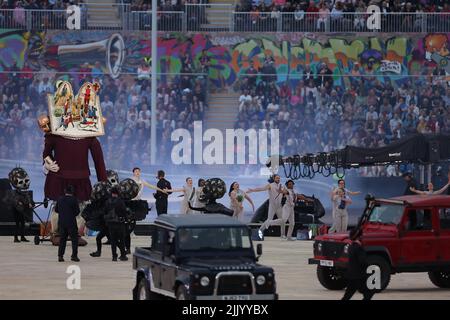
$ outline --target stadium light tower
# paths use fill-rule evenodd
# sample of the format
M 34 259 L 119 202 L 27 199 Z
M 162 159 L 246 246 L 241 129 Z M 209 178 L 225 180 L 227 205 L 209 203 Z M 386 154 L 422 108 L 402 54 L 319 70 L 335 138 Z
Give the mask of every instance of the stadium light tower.
M 157 4 L 157 0 L 152 0 L 152 21 L 151 42 L 151 46 L 152 50 L 151 55 L 151 100 L 151 145 L 151 164 L 154 165 L 156 164 L 156 145 L 157 141 L 156 136 L 156 126 L 157 104 L 157 65 Z

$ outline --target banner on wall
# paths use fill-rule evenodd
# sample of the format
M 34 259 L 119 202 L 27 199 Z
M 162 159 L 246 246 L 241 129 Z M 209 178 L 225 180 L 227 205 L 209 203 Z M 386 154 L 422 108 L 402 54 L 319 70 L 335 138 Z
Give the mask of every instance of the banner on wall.
M 380 71 L 383 72 L 390 72 L 398 74 L 401 74 L 401 65 L 400 63 L 396 61 L 382 60 L 381 62 Z

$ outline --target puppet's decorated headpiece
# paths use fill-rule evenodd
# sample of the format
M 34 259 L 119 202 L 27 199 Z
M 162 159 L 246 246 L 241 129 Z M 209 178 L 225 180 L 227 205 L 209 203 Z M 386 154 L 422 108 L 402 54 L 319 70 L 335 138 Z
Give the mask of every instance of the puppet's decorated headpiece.
M 38 118 L 38 124 L 43 131 L 69 138 L 80 138 L 95 137 L 104 135 L 104 120 L 101 112 L 99 96 L 100 85 L 96 82 L 92 83 L 86 82 L 82 85 L 77 95 L 74 95 L 72 87 L 70 83 L 66 81 L 57 81 L 55 95 L 47 95 L 49 114 L 47 118 L 44 114 Z

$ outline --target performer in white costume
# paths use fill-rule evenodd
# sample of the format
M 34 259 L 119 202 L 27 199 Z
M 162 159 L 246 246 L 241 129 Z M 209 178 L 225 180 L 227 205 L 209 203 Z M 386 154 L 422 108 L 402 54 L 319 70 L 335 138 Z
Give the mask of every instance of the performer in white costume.
M 277 217 L 281 217 L 282 205 L 281 205 L 283 190 L 284 190 L 280 182 L 280 175 L 273 175 L 273 182 L 268 184 L 263 187 L 251 189 L 247 189 L 247 193 L 255 192 L 268 191 L 269 201 L 268 217 L 265 222 L 261 225 L 260 230 L 262 231 L 268 228 L 276 213 Z
M 230 199 L 230 206 L 233 211 L 234 211 L 233 216 L 234 217 L 241 221 L 243 221 L 243 216 L 244 211 L 243 204 L 244 199 L 246 199 L 251 205 L 254 213 L 255 209 L 254 204 L 251 198 L 245 192 L 240 189 L 239 188 L 239 183 L 237 182 L 233 182 L 230 187 L 229 195 Z
M 134 198 L 131 200 L 141 200 L 142 195 L 144 186 L 148 187 L 148 188 L 162 192 L 166 193 L 164 192 L 166 191 L 162 190 L 156 186 L 148 183 L 144 180 L 141 177 L 141 169 L 137 167 L 133 168 L 133 176 L 130 178 L 132 179 L 137 183 L 139 187 L 139 191 L 138 195 Z
M 164 189 L 165 192 L 182 192 L 184 196 L 184 198 L 181 204 L 180 211 L 181 214 L 190 214 L 194 212 L 189 208 L 189 203 L 192 203 L 193 200 L 195 195 L 195 189 L 193 186 L 193 181 L 191 177 L 187 177 L 189 178 L 186 178 L 186 183 L 182 188 L 178 189 Z

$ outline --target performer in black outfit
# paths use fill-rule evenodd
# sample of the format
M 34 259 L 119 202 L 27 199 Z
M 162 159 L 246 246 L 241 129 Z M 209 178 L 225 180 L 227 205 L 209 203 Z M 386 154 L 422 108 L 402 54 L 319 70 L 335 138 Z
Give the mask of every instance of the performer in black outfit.
M 25 227 L 25 219 L 32 221 L 34 202 L 32 198 L 32 192 L 28 190 L 31 182 L 27 172 L 22 167 L 15 167 L 9 172 L 8 177 L 9 183 L 3 181 L 1 186 L 2 190 L 10 190 L 11 185 L 14 189 L 12 192 L 2 195 L 2 199 L 0 201 L 4 200 L 11 208 L 14 217 L 15 225 L 14 242 L 30 242 L 24 237 Z M 21 239 L 17 238 L 20 234 Z
M 131 234 L 133 231 L 136 225 L 136 221 L 127 219 L 125 222 L 125 228 L 126 232 L 125 237 L 125 244 L 124 242 L 125 250 L 126 254 L 131 254 Z
M 367 261 L 367 256 L 365 251 L 357 237 L 358 230 L 353 229 L 350 234 L 350 239 L 352 239 L 352 242 L 348 250 L 348 267 L 344 275 L 347 282 L 346 290 L 342 300 L 350 300 L 354 294 L 358 291 L 363 294 L 363 300 L 370 300 L 376 292 L 374 290 L 370 290 L 367 286 L 367 281 L 368 277 L 367 270 L 368 266 Z
M 106 205 L 106 209 L 105 220 L 107 224 L 110 236 L 111 247 L 112 251 L 112 261 L 117 261 L 117 246 L 119 249 L 121 254 L 119 260 L 123 261 L 127 261 L 128 259 L 126 256 L 125 245 L 125 241 L 126 231 L 125 222 L 127 215 L 127 210 L 124 202 L 119 196 L 119 191 L 118 187 L 113 187 L 111 190 L 111 198 L 107 200 Z
M 154 196 L 156 200 L 156 206 L 157 214 L 158 216 L 162 214 L 167 214 L 168 206 L 168 195 L 172 193 L 171 192 L 165 193 L 158 191 L 154 194 Z M 162 190 L 167 189 L 172 189 L 170 182 L 165 179 L 165 173 L 163 170 L 159 170 L 157 174 L 157 177 L 159 180 L 157 184 L 157 187 Z
M 101 226 L 96 238 L 97 251 L 90 253 L 90 256 L 95 257 L 99 257 L 101 256 L 102 244 L 102 240 L 104 237 L 108 237 L 106 238 L 109 239 L 109 231 L 106 222 L 105 223 L 104 218 L 102 215 L 101 220 Z
M 24 237 L 25 227 L 25 215 L 32 216 L 32 209 L 34 205 L 33 201 L 30 197 L 30 193 L 27 191 L 23 191 L 16 189 L 14 192 L 14 203 L 13 208 L 15 223 L 15 228 L 14 241 L 15 243 L 22 242 L 30 242 Z M 19 234 L 20 236 L 20 241 L 19 238 Z
M 65 195 L 58 199 L 55 208 L 55 212 L 59 214 L 58 224 L 58 228 L 60 235 L 60 239 L 58 253 L 58 261 L 63 263 L 64 259 L 63 257 L 65 252 L 66 247 L 66 243 L 69 235 L 70 235 L 72 244 L 72 253 L 71 260 L 76 262 L 80 261 L 78 257 L 78 229 L 77 224 L 76 217 L 80 212 L 78 201 L 74 196 L 74 188 L 72 185 L 68 185 L 65 189 Z

